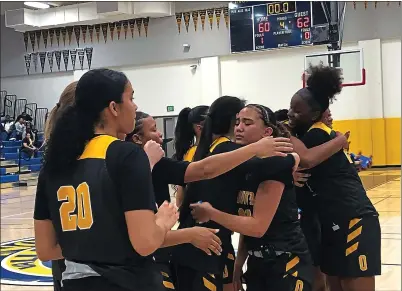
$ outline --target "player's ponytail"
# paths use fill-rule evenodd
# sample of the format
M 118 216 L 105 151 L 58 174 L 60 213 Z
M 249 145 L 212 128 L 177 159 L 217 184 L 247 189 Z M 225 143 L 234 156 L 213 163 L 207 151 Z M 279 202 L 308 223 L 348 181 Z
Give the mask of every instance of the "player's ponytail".
M 175 137 L 174 146 L 175 151 L 174 158 L 178 160 L 183 160 L 183 158 L 186 153 L 194 143 L 194 131 L 192 125 L 188 119 L 191 109 L 192 108 L 186 107 L 180 111 L 177 121 L 174 134 Z

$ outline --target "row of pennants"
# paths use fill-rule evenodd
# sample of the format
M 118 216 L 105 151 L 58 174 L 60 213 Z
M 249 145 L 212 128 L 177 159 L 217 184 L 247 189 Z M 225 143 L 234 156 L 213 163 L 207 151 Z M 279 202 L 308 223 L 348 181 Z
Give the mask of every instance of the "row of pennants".
M 178 29 L 180 35 L 182 22 L 184 20 L 185 29 L 188 32 L 190 22 L 190 18 L 192 18 L 194 26 L 195 31 L 197 31 L 198 19 L 201 19 L 202 30 L 206 29 L 205 28 L 206 17 L 208 16 L 209 24 L 211 30 L 213 27 L 213 20 L 215 14 L 216 25 L 219 30 L 221 16 L 223 15 L 225 22 L 227 28 L 229 28 L 229 7 L 222 7 L 220 8 L 214 8 L 203 10 L 176 13 L 176 21 Z
M 94 40 L 93 37 L 95 31 L 96 38 L 99 44 L 100 36 L 101 30 L 106 44 L 108 36 L 108 31 L 110 31 L 110 37 L 113 42 L 114 38 L 114 34 L 116 30 L 118 41 L 121 37 L 122 31 L 126 40 L 130 28 L 131 36 L 134 39 L 134 31 L 136 27 L 140 37 L 143 26 L 144 28 L 146 38 L 148 36 L 149 18 L 139 18 L 137 19 L 133 19 L 122 21 L 92 25 L 83 25 L 63 27 L 32 31 L 24 32 L 23 34 L 25 47 L 25 51 L 28 51 L 28 42 L 31 42 L 32 51 L 35 51 L 35 46 L 39 51 L 41 40 L 43 40 L 44 48 L 46 49 L 49 42 L 52 48 L 54 43 L 54 38 L 56 38 L 57 46 L 60 47 L 60 40 L 62 40 L 65 47 L 68 40 L 68 45 L 70 45 L 73 38 L 73 31 L 75 36 L 76 41 L 78 48 L 80 45 L 81 35 L 84 44 L 87 42 L 87 34 L 89 34 L 90 41 L 92 44 Z
M 378 2 L 384 2 L 382 1 L 364 1 L 364 6 L 366 10 L 368 8 L 368 3 L 372 3 L 374 4 L 374 8 L 377 8 L 378 4 Z M 357 7 L 357 1 L 353 1 L 353 6 L 355 10 Z M 387 6 L 390 6 L 391 2 L 396 4 L 396 1 L 387 1 Z M 400 8 L 401 4 L 401 1 L 398 1 L 398 5 Z
M 42 52 L 36 52 L 25 54 L 24 57 L 25 65 L 28 76 L 31 71 L 31 64 L 33 64 L 35 72 L 38 72 L 38 58 L 39 60 L 42 74 L 44 72 L 46 59 L 47 59 L 50 71 L 53 72 L 54 58 L 56 59 L 56 64 L 59 72 L 61 69 L 61 59 L 63 58 L 64 65 L 66 72 L 68 69 L 69 59 L 71 55 L 71 58 L 72 69 L 75 71 L 77 55 L 79 60 L 80 65 L 80 69 L 83 70 L 84 66 L 84 58 L 86 54 L 88 69 L 90 69 L 92 60 L 93 51 L 93 47 L 85 47 L 87 48 L 82 48 L 67 50 L 61 50 Z

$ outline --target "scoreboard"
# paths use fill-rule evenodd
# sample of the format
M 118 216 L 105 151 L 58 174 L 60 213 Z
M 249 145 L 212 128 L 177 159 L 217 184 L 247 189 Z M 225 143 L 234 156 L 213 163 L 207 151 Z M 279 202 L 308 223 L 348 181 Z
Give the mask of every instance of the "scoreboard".
M 289 47 L 311 45 L 312 9 L 312 2 L 308 1 L 289 1 L 267 2 L 256 2 L 252 1 L 234 5 L 230 12 L 230 31 L 231 49 L 232 53 L 238 52 L 253 51 Z

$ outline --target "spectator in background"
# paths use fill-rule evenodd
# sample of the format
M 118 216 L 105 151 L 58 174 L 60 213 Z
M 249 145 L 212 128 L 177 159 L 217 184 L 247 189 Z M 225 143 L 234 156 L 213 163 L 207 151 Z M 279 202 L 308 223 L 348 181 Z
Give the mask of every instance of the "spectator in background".
M 22 143 L 21 152 L 22 152 L 26 154 L 31 158 L 34 156 L 35 152 L 37 152 L 37 148 L 33 145 L 33 141 L 31 138 L 31 137 L 30 133 L 26 133 L 26 135 L 24 139 L 23 138 Z
M 24 132 L 26 129 L 25 125 L 25 121 L 21 116 L 15 124 L 14 123 L 15 128 L 12 132 L 11 135 L 10 140 L 22 140 L 22 136 Z
M 279 122 L 284 122 L 288 121 L 288 109 L 282 109 L 280 110 L 279 110 L 274 113 L 275 115 L 276 120 Z

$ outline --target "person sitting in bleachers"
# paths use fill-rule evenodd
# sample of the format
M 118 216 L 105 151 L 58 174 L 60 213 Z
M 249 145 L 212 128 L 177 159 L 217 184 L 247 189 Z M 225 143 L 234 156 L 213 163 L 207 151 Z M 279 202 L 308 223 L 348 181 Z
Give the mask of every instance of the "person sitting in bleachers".
M 25 130 L 25 121 L 21 116 L 16 123 L 15 121 L 14 127 L 16 128 L 12 129 L 10 140 L 22 140 L 23 137 L 22 136 Z
M 37 151 L 37 148 L 33 145 L 33 141 L 32 141 L 30 133 L 26 133 L 26 135 L 24 139 L 23 138 L 22 143 L 21 152 L 27 154 L 31 159 Z

